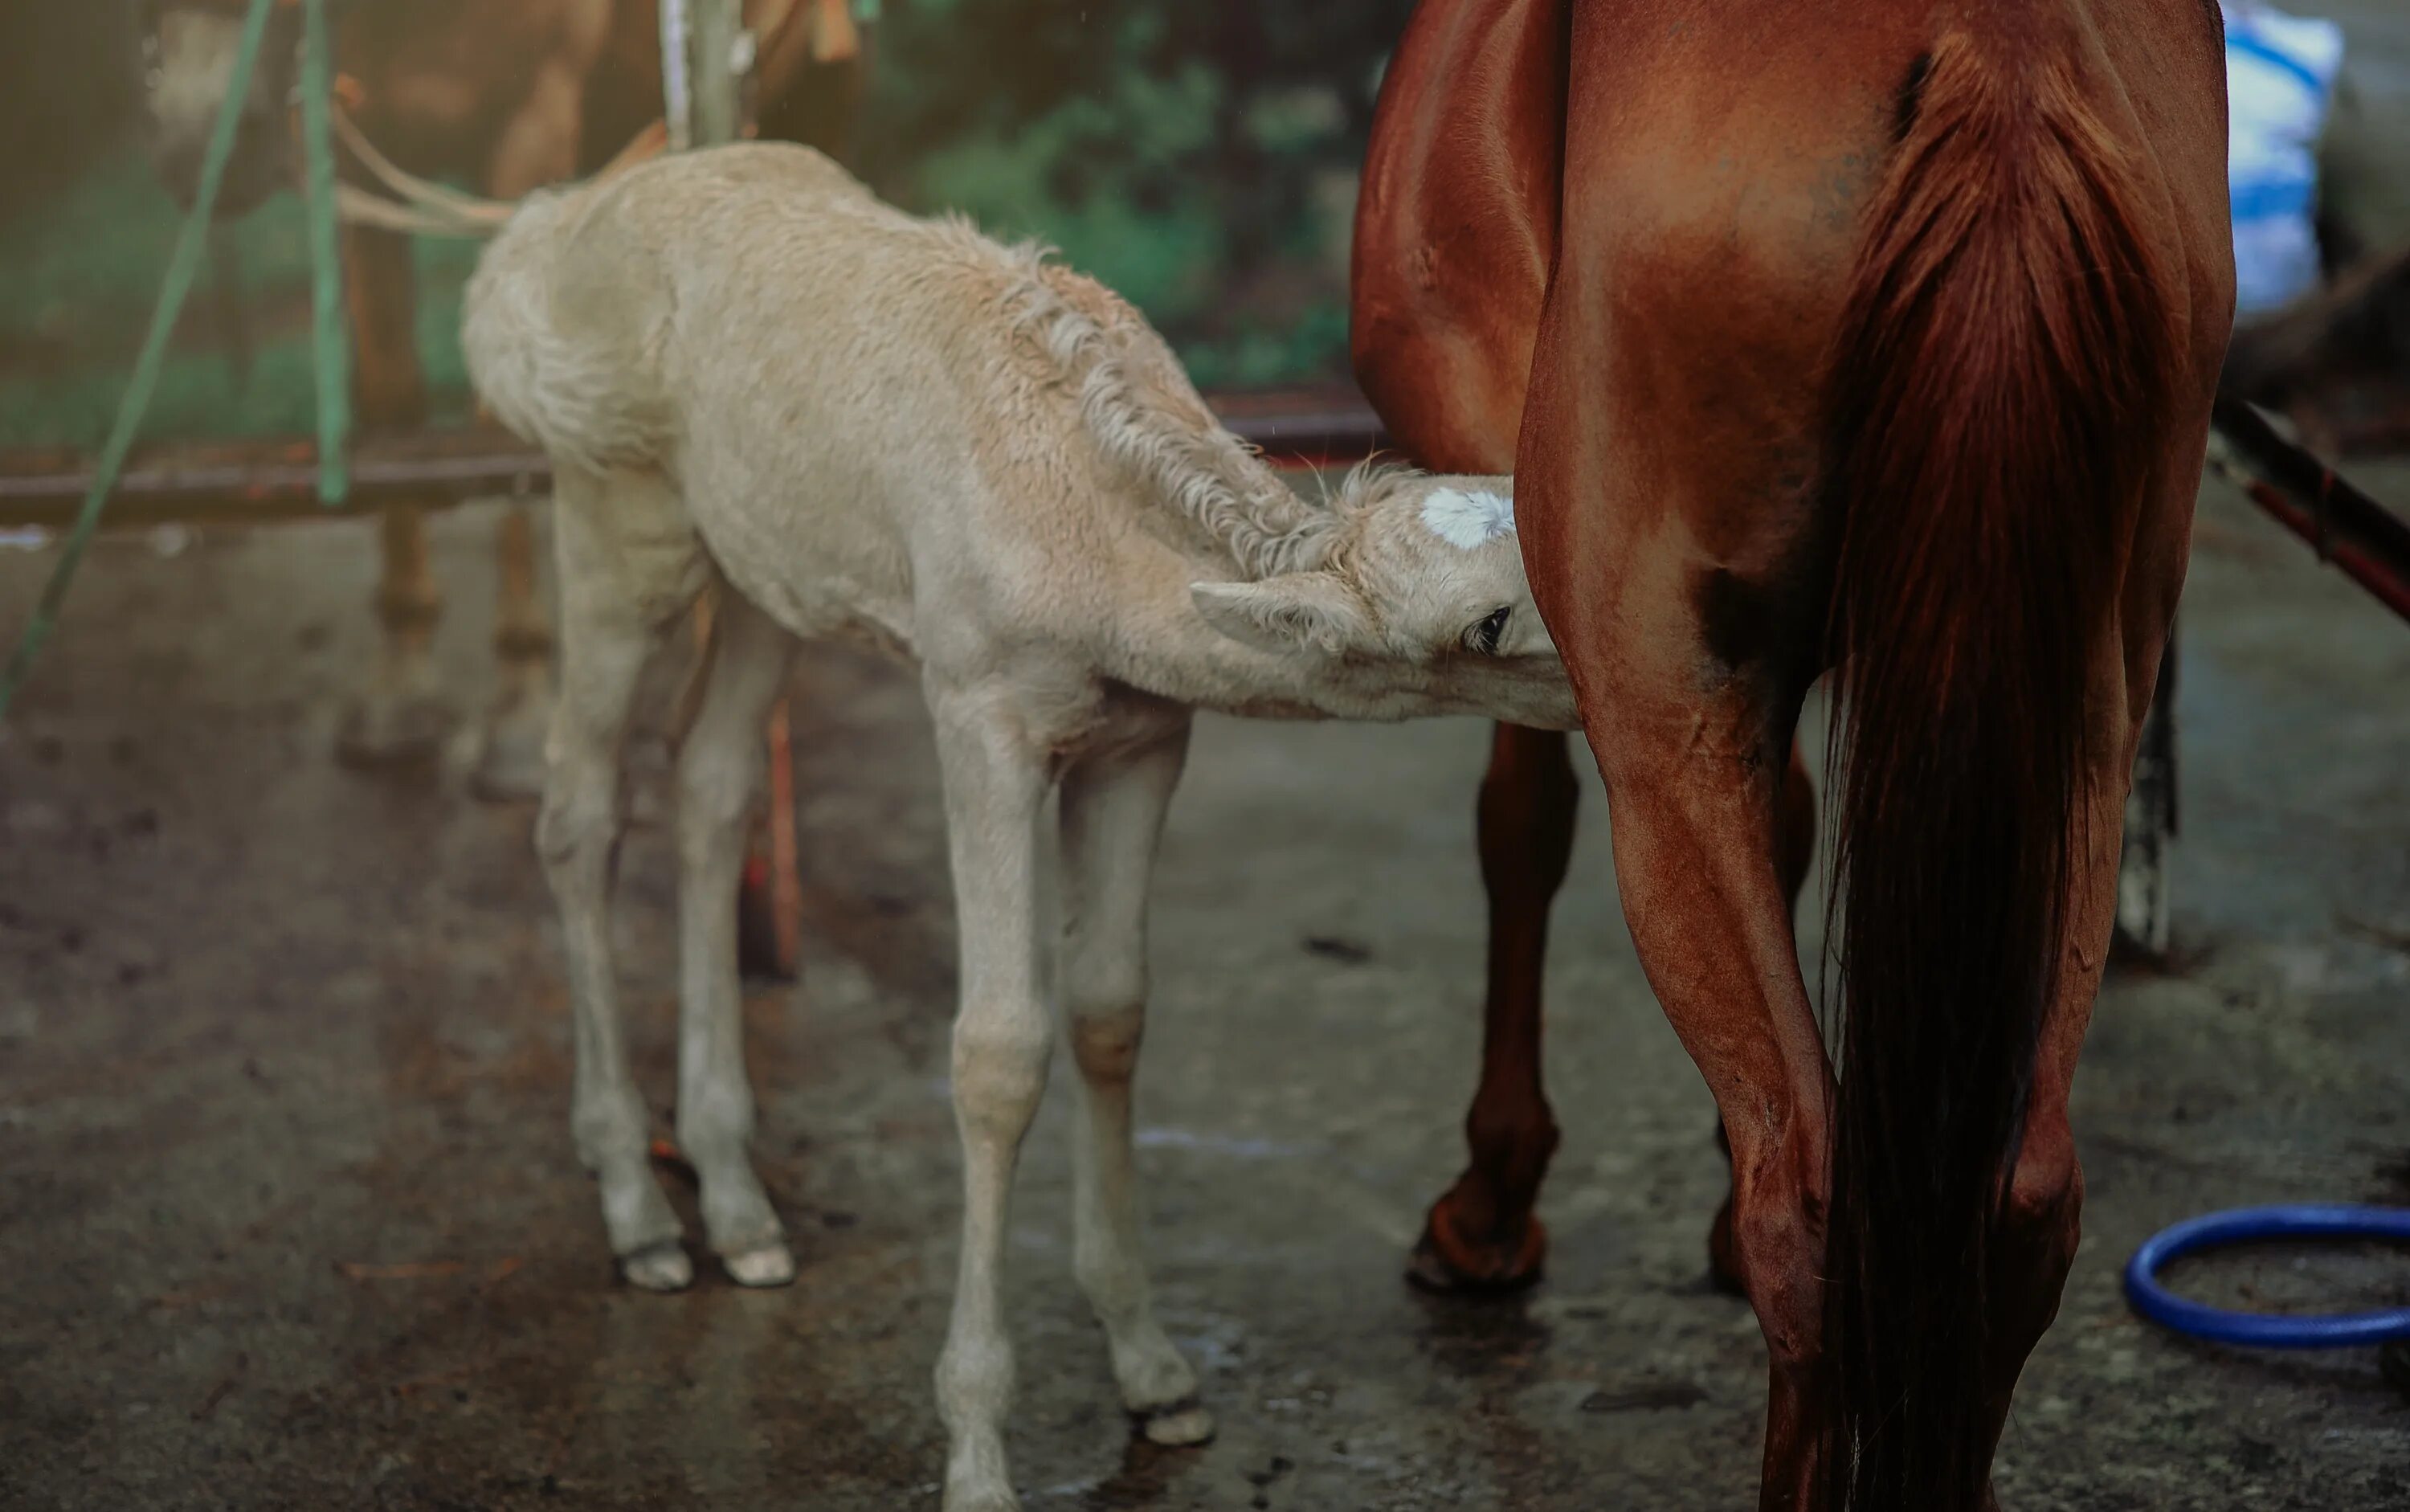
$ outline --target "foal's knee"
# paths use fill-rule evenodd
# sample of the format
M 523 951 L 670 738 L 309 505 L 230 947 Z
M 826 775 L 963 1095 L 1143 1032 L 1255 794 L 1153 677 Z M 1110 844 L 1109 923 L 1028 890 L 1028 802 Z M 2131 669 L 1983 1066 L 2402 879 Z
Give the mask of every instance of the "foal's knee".
M 1143 966 L 1125 960 L 1104 960 L 1076 950 L 1067 952 L 1063 993 L 1074 1059 L 1084 1078 L 1092 1083 L 1127 1082 L 1134 1074 L 1142 1040 L 1146 985 Z
M 1053 1037 L 1042 1011 L 1033 1003 L 1027 1011 L 1003 1015 L 967 1015 L 954 1026 L 951 1061 L 955 1105 L 965 1132 L 1017 1141 L 1025 1131 L 1044 1090 Z

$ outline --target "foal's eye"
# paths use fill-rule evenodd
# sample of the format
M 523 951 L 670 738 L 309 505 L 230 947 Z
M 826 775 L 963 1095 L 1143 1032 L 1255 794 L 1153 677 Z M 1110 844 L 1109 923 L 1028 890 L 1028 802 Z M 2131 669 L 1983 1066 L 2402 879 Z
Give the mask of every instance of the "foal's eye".
M 1466 630 L 1461 639 L 1464 649 L 1483 655 L 1496 655 L 1503 631 L 1513 612 L 1511 606 L 1499 608 Z

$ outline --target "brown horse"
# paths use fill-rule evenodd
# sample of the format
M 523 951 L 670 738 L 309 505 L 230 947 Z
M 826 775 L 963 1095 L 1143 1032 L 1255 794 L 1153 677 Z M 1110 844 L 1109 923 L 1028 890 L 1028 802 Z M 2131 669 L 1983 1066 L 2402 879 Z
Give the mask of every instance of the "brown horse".
M 657 0 L 329 0 L 348 109 L 369 141 L 402 169 L 427 179 L 464 179 L 500 200 L 601 167 L 663 111 Z M 422 504 L 399 502 L 383 514 L 383 578 L 377 599 L 385 648 L 379 672 L 347 711 L 340 749 L 348 759 L 371 763 L 424 757 L 450 721 L 428 653 L 442 601 L 429 568 Z M 759 41 L 753 85 L 762 134 L 811 143 L 842 157 L 863 75 L 848 0 L 748 0 L 744 16 Z M 246 0 L 145 0 L 139 16 L 152 160 L 170 192 L 189 203 L 210 130 L 225 96 Z M 490 796 L 522 796 L 540 792 L 549 688 L 550 625 L 537 594 L 531 520 L 521 505 L 505 516 L 499 540 L 501 592 L 495 647 L 503 669 L 501 695 L 487 722 L 474 786 Z M 413 256 L 409 238 L 366 225 L 345 225 L 342 243 L 358 414 L 364 430 L 412 429 L 425 421 L 427 398 L 416 338 Z M 298 7 L 282 0 L 245 104 L 244 124 L 217 209 L 239 215 L 293 179 L 294 155 L 285 106 L 296 80 Z M 347 159 L 345 177 L 373 190 L 375 178 Z
M 1762 1507 L 1967 1512 L 1989 1503 L 1988 1466 L 2022 1363 L 2054 1314 L 2075 1243 L 2082 1186 L 2066 1099 L 2112 931 L 2122 801 L 2185 566 L 2213 394 L 2234 309 L 2218 10 L 2209 0 L 1422 0 L 1384 88 L 1357 228 L 1357 360 L 1369 390 L 1406 443 L 1439 466 L 1515 464 L 1521 541 L 1539 606 L 1565 657 L 1610 798 L 1622 907 L 1654 989 L 1717 1100 L 1735 1179 L 1724 1255 L 1761 1318 L 1772 1361 Z M 1560 750 L 1507 732 L 1484 796 L 1484 854 L 1511 948 L 1533 958 L 1572 792 Z M 1828 671 L 1835 690 L 1836 871 L 1846 879 L 1829 1000 L 1840 1075 L 1826 1052 L 1790 927 L 1802 813 L 1792 746 L 1805 692 Z M 1474 1198 L 1445 1199 L 1432 1237 L 1469 1231 L 1464 1262 L 1514 1265 L 1512 1165 L 1482 1165 L 1485 1114 L 1476 1104 Z M 1527 1062 L 1524 1112 L 1498 1119 L 1533 1178 L 1554 1137 Z

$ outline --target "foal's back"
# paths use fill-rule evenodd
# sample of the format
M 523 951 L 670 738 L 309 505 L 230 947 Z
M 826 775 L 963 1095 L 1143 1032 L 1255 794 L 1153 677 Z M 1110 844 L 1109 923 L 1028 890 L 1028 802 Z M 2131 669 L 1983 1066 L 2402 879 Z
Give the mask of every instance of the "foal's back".
M 489 260 L 498 278 L 526 269 L 538 329 L 526 349 L 556 343 L 540 366 L 554 387 L 581 376 L 601 433 L 582 437 L 594 458 L 662 474 L 679 492 L 695 529 L 732 582 L 797 634 L 870 627 L 909 647 L 916 641 L 913 603 L 944 595 L 956 613 L 974 614 L 988 584 L 1044 572 L 1071 516 L 1094 499 L 1077 407 L 1062 399 L 1059 371 L 1009 317 L 1034 299 L 1108 299 L 1097 287 L 951 222 L 917 220 L 883 204 L 830 160 L 807 149 L 761 143 L 649 163 L 530 219 L 523 248 L 499 243 Z

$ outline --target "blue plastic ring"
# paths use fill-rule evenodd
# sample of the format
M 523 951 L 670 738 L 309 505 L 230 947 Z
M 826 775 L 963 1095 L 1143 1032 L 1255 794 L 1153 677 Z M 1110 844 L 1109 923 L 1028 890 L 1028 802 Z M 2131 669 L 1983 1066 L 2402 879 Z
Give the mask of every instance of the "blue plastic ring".
M 2125 1270 L 2125 1289 L 2130 1304 L 2142 1316 L 2170 1330 L 2220 1344 L 2273 1349 L 2316 1349 L 2372 1345 L 2410 1338 L 2410 1307 L 2324 1316 L 2275 1316 L 2214 1308 L 2176 1296 L 2158 1284 L 2157 1272 L 2172 1260 L 2195 1251 L 2241 1243 L 2337 1238 L 2410 1243 L 2410 1209 L 2350 1204 L 2289 1204 L 2229 1211 L 2198 1217 L 2165 1229 L 2140 1247 Z

